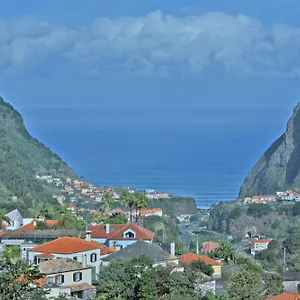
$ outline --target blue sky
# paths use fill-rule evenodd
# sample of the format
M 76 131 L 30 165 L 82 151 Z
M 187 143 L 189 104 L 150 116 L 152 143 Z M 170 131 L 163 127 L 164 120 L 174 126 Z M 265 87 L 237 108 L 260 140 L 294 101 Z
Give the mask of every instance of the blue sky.
M 0 0 L 0 94 L 18 108 L 24 109 L 35 108 L 122 108 L 126 107 L 135 108 L 200 108 L 204 107 L 219 108 L 253 108 L 291 107 L 300 99 L 300 4 L 298 0 L 232 1 L 186 0 L 145 1 L 135 0 L 26 0 Z

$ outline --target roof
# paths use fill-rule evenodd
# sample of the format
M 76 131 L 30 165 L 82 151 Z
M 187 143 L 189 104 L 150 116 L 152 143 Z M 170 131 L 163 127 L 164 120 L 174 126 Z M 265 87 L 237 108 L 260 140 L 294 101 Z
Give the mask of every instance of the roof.
M 33 224 L 40 220 L 35 220 L 31 222 L 18 228 L 18 230 L 35 230 L 37 225 Z M 53 226 L 59 223 L 59 220 L 43 220 L 45 221 L 43 222 L 49 226 Z
M 18 209 L 16 209 L 14 210 L 9 212 L 5 215 L 8 217 L 12 220 L 15 220 L 19 217 L 17 216 L 21 216 L 20 211 L 19 213 Z
M 253 243 L 269 243 L 273 240 L 271 239 L 263 239 L 257 240 L 259 239 L 255 239 L 254 238 Z
M 115 259 L 119 259 L 127 261 L 137 256 L 143 255 L 143 254 L 148 256 L 154 259 L 157 263 L 171 260 L 170 254 L 157 245 L 141 240 L 138 241 L 110 255 L 104 258 L 103 261 L 109 262 L 110 261 Z
M 221 265 L 221 262 L 215 260 L 206 256 L 202 255 L 201 255 L 194 253 L 189 252 L 189 253 L 184 254 L 180 256 L 179 255 L 179 260 L 184 263 L 191 263 L 195 260 L 201 260 L 207 264 L 214 266 L 218 266 Z
M 138 239 L 147 240 L 151 240 L 155 237 L 155 233 L 138 225 L 134 223 L 129 223 L 127 224 L 111 224 L 110 223 L 109 228 L 110 226 L 108 235 L 106 232 L 106 225 L 104 224 L 99 225 L 95 226 L 88 226 L 91 231 L 91 237 L 94 238 L 99 238 L 114 239 L 118 240 L 125 239 L 123 236 L 124 231 L 128 230 L 130 229 L 136 233 L 136 237 L 133 239 L 140 240 Z
M 62 273 L 77 270 L 87 269 L 91 268 L 91 266 L 87 266 L 83 267 L 82 263 L 81 263 L 77 261 L 65 258 L 57 258 L 55 259 L 50 260 L 43 262 L 42 261 L 39 265 L 40 272 L 47 275 L 51 274 Z
M 102 243 L 97 242 L 93 241 L 89 241 L 92 243 L 96 245 L 96 246 L 100 246 L 100 255 L 104 255 L 112 253 L 115 251 L 114 248 L 111 248 Z
M 285 292 L 279 295 L 268 298 L 267 300 L 299 300 L 300 298 L 300 294 L 297 294 L 289 292 Z
M 91 242 L 75 237 L 61 237 L 59 238 L 54 240 L 40 245 L 33 248 L 29 249 L 29 251 L 36 252 L 58 253 L 64 254 L 68 254 L 86 251 L 92 250 L 101 249 L 101 244 L 99 243 Z

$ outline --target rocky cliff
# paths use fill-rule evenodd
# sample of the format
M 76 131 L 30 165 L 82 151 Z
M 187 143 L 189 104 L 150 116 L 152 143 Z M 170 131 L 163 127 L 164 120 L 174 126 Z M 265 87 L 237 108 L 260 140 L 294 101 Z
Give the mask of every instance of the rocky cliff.
M 288 123 L 285 133 L 276 140 L 271 146 L 262 156 L 247 176 L 240 190 L 239 198 L 242 198 L 248 196 L 267 194 L 274 194 L 276 191 L 283 190 L 290 188 L 296 189 L 300 188 L 300 103 L 294 109 L 293 114 Z
M 38 203 L 43 202 L 55 204 L 52 195 L 52 191 L 44 187 L 42 183 L 35 179 L 35 174 L 47 175 L 51 175 L 62 178 L 69 177 L 76 177 L 74 171 L 57 155 L 29 134 L 24 125 L 22 116 L 9 104 L 0 97 L 0 208 L 12 209 L 17 207 L 23 211 L 37 206 Z

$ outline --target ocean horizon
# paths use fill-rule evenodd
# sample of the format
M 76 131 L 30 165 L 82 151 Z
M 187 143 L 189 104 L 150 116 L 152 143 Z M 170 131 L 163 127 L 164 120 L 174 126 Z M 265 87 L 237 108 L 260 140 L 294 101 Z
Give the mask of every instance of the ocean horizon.
M 224 201 L 231 201 L 237 198 L 239 189 L 247 174 L 262 154 L 280 134 L 284 132 L 289 113 L 286 109 L 231 109 L 185 109 L 181 110 L 151 109 L 98 109 L 74 110 L 70 109 L 58 110 L 21 110 L 26 126 L 31 134 L 62 157 L 76 172 L 79 176 L 83 176 L 88 181 L 101 185 L 115 185 L 130 186 L 136 189 L 153 189 L 172 193 L 177 195 L 194 197 L 198 206 L 203 206 Z

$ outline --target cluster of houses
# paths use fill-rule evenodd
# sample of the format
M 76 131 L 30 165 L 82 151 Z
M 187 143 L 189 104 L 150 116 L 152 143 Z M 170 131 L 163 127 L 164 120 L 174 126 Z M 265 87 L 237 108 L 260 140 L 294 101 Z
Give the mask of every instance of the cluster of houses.
M 19 247 L 21 258 L 31 263 L 38 264 L 40 271 L 46 276 L 39 280 L 39 284 L 50 290 L 49 297 L 56 297 L 63 294 L 67 294 L 77 299 L 83 299 L 92 300 L 95 294 L 95 286 L 98 277 L 99 271 L 109 265 L 112 260 L 121 259 L 126 261 L 143 254 L 153 258 L 155 267 L 172 265 L 172 272 L 184 272 L 184 266 L 195 260 L 201 260 L 213 266 L 214 272 L 213 276 L 198 286 L 203 290 L 207 289 L 215 293 L 215 280 L 221 277 L 222 262 L 203 255 L 192 253 L 187 253 L 177 257 L 175 253 L 175 243 L 171 243 L 169 252 L 152 242 L 156 234 L 132 222 L 125 224 L 101 224 L 88 226 L 85 232 L 65 232 L 61 230 L 36 230 L 36 219 L 27 223 L 27 219 L 23 219 L 19 212 L 16 210 L 9 214 L 14 227 L 0 231 L 0 251 L 3 251 L 6 247 L 15 246 Z M 56 224 L 58 220 L 41 220 L 50 226 Z M 208 253 L 214 245 L 203 245 Z
M 292 190 L 288 190 L 284 192 L 276 192 L 276 195 L 261 195 L 250 197 L 246 197 L 243 201 L 244 204 L 255 203 L 266 203 L 278 200 L 285 201 L 300 201 L 300 194 L 297 192 Z

